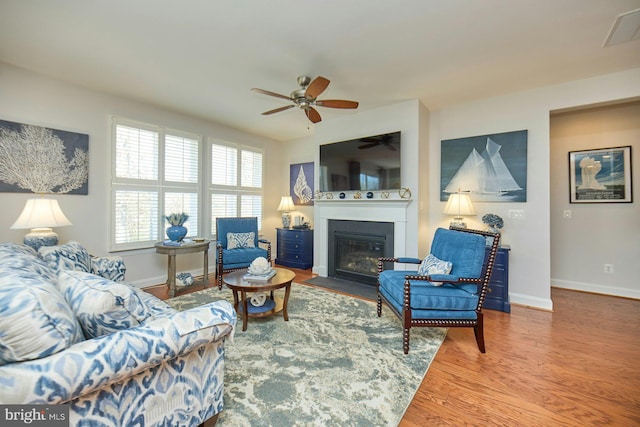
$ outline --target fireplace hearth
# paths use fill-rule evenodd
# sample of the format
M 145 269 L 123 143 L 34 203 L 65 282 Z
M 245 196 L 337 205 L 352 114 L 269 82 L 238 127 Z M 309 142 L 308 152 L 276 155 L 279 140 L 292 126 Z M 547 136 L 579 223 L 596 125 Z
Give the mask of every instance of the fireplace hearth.
M 328 220 L 328 276 L 338 278 L 350 280 L 371 285 L 376 285 L 377 279 L 377 261 L 379 257 L 392 257 L 394 249 L 394 224 L 390 222 L 366 221 Z

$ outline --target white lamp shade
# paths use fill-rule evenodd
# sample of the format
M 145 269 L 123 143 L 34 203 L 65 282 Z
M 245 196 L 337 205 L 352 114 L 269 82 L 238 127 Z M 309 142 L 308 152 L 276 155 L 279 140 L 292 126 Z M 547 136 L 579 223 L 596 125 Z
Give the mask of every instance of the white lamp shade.
M 444 213 L 448 215 L 461 216 L 476 215 L 476 213 L 470 198 L 467 194 L 454 193 L 450 195 L 445 208 Z
M 280 203 L 277 209 L 279 211 L 284 211 L 286 212 L 295 210 L 295 206 L 291 196 L 282 196 Z
M 24 229 L 43 228 L 67 226 L 72 225 L 62 211 L 57 200 L 53 199 L 39 198 L 28 200 L 22 212 L 10 229 Z

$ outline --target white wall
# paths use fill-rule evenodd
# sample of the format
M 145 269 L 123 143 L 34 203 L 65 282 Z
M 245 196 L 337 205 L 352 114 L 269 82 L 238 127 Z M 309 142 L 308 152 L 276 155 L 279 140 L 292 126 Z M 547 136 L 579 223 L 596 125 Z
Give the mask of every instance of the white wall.
M 270 177 L 278 177 L 285 164 L 281 158 L 282 145 L 278 142 L 251 135 L 220 125 L 140 103 L 95 92 L 0 63 L 0 119 L 89 134 L 89 194 L 85 196 L 77 195 L 56 195 L 62 209 L 73 225 L 56 229 L 61 241 L 77 240 L 87 247 L 90 252 L 96 255 L 107 255 L 109 250 L 110 208 L 110 146 L 111 142 L 110 117 L 115 115 L 127 118 L 263 148 L 266 159 L 265 177 L 268 184 Z M 166 282 L 166 256 L 156 254 L 153 249 L 121 252 L 127 265 L 127 279 L 143 286 Z M 0 217 L 0 241 L 21 242 L 26 230 L 13 230 L 9 229 L 22 210 L 27 199 L 33 197 L 33 193 L 0 193 L 3 208 Z M 275 240 L 275 229 L 280 220 L 276 210 L 280 197 L 279 185 L 265 185 L 265 201 L 263 227 L 267 238 Z M 178 271 L 192 270 L 201 272 L 202 253 L 177 257 Z M 212 247 L 209 257 L 210 266 L 214 265 L 215 255 Z
M 472 226 L 482 227 L 481 216 L 485 213 L 494 213 L 504 217 L 503 242 L 511 246 L 510 263 L 510 294 L 512 302 L 552 310 L 550 294 L 551 277 L 550 244 L 551 235 L 550 216 L 550 112 L 560 109 L 640 96 L 640 69 L 628 71 L 508 95 L 455 106 L 431 112 L 430 152 L 430 223 L 433 228 L 447 223 L 448 219 L 442 213 L 444 202 L 439 202 L 440 140 L 526 129 L 528 130 L 528 174 L 526 203 L 475 203 L 478 216 L 467 222 Z M 526 217 L 517 220 L 508 218 L 508 209 L 523 209 Z M 624 237 L 631 239 L 639 237 L 630 235 Z
M 553 286 L 640 299 L 640 263 L 637 258 L 640 253 L 640 205 L 638 198 L 640 183 L 640 175 L 637 171 L 640 164 L 640 100 L 636 102 L 594 107 L 552 115 L 551 122 L 551 277 Z M 592 203 L 569 204 L 569 187 L 568 152 L 573 151 L 615 147 L 631 145 L 631 165 L 636 167 L 636 173 L 632 175 L 633 203 Z M 614 274 L 604 273 L 604 263 L 613 264 Z M 566 209 L 571 211 L 571 219 L 564 218 L 563 213 Z

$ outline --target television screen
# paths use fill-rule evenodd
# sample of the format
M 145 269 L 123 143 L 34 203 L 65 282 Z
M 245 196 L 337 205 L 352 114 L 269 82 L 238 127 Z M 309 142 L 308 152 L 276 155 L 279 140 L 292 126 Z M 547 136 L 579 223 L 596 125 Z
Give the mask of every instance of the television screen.
M 391 133 L 365 137 L 357 139 L 327 144 L 320 146 L 320 190 L 325 192 L 338 191 L 367 191 L 397 189 L 401 188 L 401 131 Z

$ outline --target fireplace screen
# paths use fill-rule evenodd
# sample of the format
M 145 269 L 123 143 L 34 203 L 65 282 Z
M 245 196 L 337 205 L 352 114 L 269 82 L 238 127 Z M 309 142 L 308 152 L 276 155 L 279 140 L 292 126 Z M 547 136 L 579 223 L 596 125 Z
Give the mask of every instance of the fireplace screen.
M 360 221 L 329 220 L 329 272 L 329 277 L 341 278 L 368 284 L 375 285 L 377 281 L 377 263 L 379 257 L 388 257 L 393 256 L 393 223 Z
M 377 276 L 377 264 L 378 258 L 384 256 L 384 238 L 369 237 L 342 235 L 338 234 L 336 237 L 336 273 L 339 275 L 352 273 L 356 275 Z

